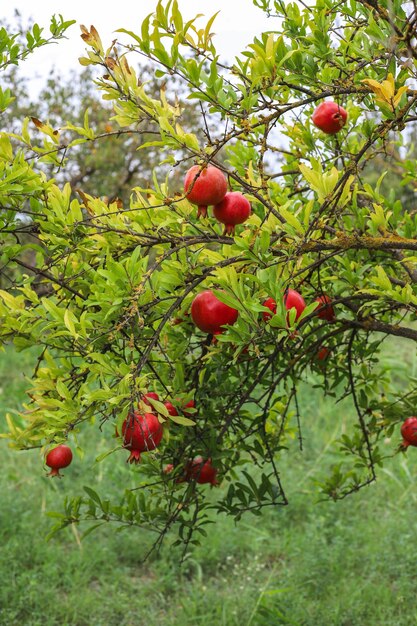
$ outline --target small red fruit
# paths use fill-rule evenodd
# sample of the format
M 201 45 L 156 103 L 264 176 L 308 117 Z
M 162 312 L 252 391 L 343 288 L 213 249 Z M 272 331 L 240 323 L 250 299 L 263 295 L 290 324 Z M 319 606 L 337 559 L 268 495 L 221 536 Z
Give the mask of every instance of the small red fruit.
M 290 289 L 288 289 L 284 296 L 284 301 L 285 307 L 288 311 L 292 308 L 296 308 L 296 321 L 300 317 L 306 306 L 305 302 L 301 295 L 297 291 Z M 263 312 L 263 317 L 264 321 L 268 321 L 276 311 L 276 302 L 271 296 L 262 304 L 271 310 L 272 314 L 267 312 Z M 288 320 L 288 313 L 287 315 L 287 322 Z
M 187 408 L 191 408 L 194 409 L 195 407 L 195 402 L 194 400 L 190 400 L 187 404 L 186 403 L 183 409 L 183 412 L 185 416 L 191 416 L 195 414 L 186 411 Z
M 167 401 L 163 403 L 164 404 L 170 416 L 178 416 L 178 413 L 175 407 L 171 402 Z
M 129 415 L 122 425 L 123 447 L 132 452 L 126 462 L 138 464 L 140 461 L 140 453 L 155 449 L 159 444 L 163 435 L 163 428 L 157 417 L 151 413 L 145 413 L 143 416 L 136 411 Z
M 334 310 L 332 304 L 331 306 L 332 301 L 330 297 L 326 295 L 323 295 L 316 298 L 315 301 L 319 303 L 320 306 L 315 310 L 319 318 L 328 321 L 332 321 L 335 319 L 335 315 Z
M 318 361 L 324 361 L 329 357 L 330 353 L 330 349 L 324 346 L 322 346 L 317 352 L 316 357 Z
M 315 126 L 327 134 L 335 134 L 341 130 L 347 121 L 347 111 L 344 109 L 334 101 L 324 101 L 313 111 L 312 120 Z
M 231 325 L 235 323 L 238 317 L 238 311 L 220 301 L 209 289 L 198 294 L 194 299 L 191 305 L 191 316 L 196 326 L 205 333 L 216 334 L 223 331 L 222 327 L 227 324 Z
M 142 398 L 142 400 L 146 405 L 151 406 L 152 406 L 150 402 L 146 399 L 150 398 L 154 400 L 159 401 L 159 397 L 157 393 L 153 392 L 149 392 L 145 394 L 144 394 Z
M 187 464 L 185 472 L 185 480 L 189 481 L 194 479 L 197 483 L 202 484 L 209 483 L 213 485 L 219 485 L 216 479 L 217 469 L 212 466 L 211 459 L 205 460 L 200 456 L 196 456 L 192 461 Z
M 174 465 L 172 464 L 168 464 L 164 466 L 163 471 L 166 475 L 167 474 L 171 473 L 174 469 Z
M 285 306 L 288 311 L 292 308 L 296 308 L 296 321 L 300 317 L 306 306 L 305 302 L 301 295 L 296 291 L 292 289 L 288 289 L 285 296 L 284 295 L 284 300 Z
M 56 476 L 61 477 L 59 470 L 69 466 L 71 462 L 73 457 L 72 450 L 66 445 L 63 444 L 56 447 L 49 452 L 46 457 L 45 461 L 47 466 L 51 468 L 51 472 L 48 473 L 48 476 Z
M 189 169 L 185 177 L 184 184 L 184 191 L 189 202 L 198 206 L 197 218 L 201 216 L 206 217 L 208 205 L 216 205 L 223 199 L 227 191 L 227 181 L 225 176 L 222 171 L 213 166 L 202 167 L 195 165 Z
M 231 192 L 226 194 L 222 201 L 215 205 L 213 209 L 213 213 L 216 219 L 225 225 L 224 234 L 229 234 L 233 235 L 235 230 L 235 226 L 243 223 L 247 220 L 251 213 L 251 206 L 248 200 L 239 192 Z
M 411 445 L 412 446 L 417 447 L 417 417 L 414 416 L 407 418 L 404 422 L 401 427 L 401 434 L 403 438 L 402 447 L 406 448 Z
M 262 314 L 265 322 L 272 318 L 272 314 L 276 314 L 276 302 L 274 298 L 270 297 L 265 301 L 263 302 L 263 306 L 269 308 L 272 313 L 264 312 Z

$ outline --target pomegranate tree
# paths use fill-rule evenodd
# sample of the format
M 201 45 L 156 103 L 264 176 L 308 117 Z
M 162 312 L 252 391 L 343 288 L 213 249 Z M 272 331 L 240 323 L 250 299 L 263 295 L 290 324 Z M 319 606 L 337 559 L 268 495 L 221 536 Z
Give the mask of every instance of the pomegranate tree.
M 224 325 L 233 325 L 236 321 L 238 317 L 238 311 L 222 302 L 215 296 L 213 292 L 209 290 L 205 290 L 197 295 L 194 299 L 191 306 L 191 316 L 196 326 L 204 332 L 212 334 L 217 334 L 222 332 Z
M 312 116 L 312 120 L 315 126 L 327 134 L 337 134 L 343 127 L 347 120 L 347 111 L 334 101 L 324 101 L 315 110 Z
M 64 468 L 70 465 L 72 461 L 73 456 L 71 448 L 66 445 L 62 444 L 49 451 L 50 452 L 46 455 L 45 462 L 48 467 L 51 468 L 51 472 L 48 473 L 48 476 L 55 477 L 53 476 L 61 477 L 59 470 Z
M 197 217 L 207 217 L 207 207 L 210 205 L 215 205 L 222 201 L 227 191 L 227 181 L 225 176 L 221 170 L 211 165 L 203 167 L 196 165 L 190 168 L 185 176 L 184 185 L 184 191 L 187 198 L 191 203 L 197 205 L 198 209 Z
M 140 456 L 142 452 L 150 451 L 156 448 L 159 444 L 163 435 L 163 427 L 156 416 L 151 413 L 146 413 L 142 415 L 137 411 L 129 415 L 123 423 L 122 427 L 123 447 L 130 451 L 131 453 L 126 462 L 138 464 L 140 461 Z
M 404 422 L 401 427 L 401 434 L 403 438 L 402 447 L 406 448 L 411 445 L 412 446 L 417 447 L 417 417 L 414 416 L 407 418 Z
M 217 220 L 225 225 L 224 234 L 234 234 L 235 226 L 243 223 L 247 220 L 251 213 L 251 206 L 248 200 L 239 192 L 230 192 L 225 195 L 222 201 L 215 205 L 213 209 L 213 214 Z

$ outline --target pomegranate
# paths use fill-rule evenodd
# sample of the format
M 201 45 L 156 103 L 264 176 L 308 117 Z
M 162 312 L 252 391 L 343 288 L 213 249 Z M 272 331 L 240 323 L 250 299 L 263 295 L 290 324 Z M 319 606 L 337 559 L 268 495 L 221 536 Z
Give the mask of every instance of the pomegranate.
M 417 447 L 417 417 L 414 416 L 407 418 L 404 422 L 401 427 L 401 434 L 403 438 L 402 447 L 406 448 L 411 445 L 412 446 Z
M 313 111 L 312 120 L 315 126 L 327 134 L 335 134 L 341 130 L 347 121 L 347 111 L 344 109 L 334 101 L 324 101 Z
M 212 466 L 211 459 L 205 460 L 201 456 L 197 456 L 192 461 L 187 464 L 185 472 L 185 480 L 189 481 L 194 480 L 198 483 L 201 484 L 209 483 L 213 485 L 219 485 L 216 479 L 217 469 Z
M 233 235 L 235 230 L 235 226 L 243 223 L 247 220 L 251 213 L 251 206 L 248 200 L 239 192 L 231 192 L 226 194 L 222 201 L 215 205 L 213 209 L 213 213 L 216 219 L 225 225 L 224 234 L 228 234 Z
M 263 318 L 265 322 L 272 318 L 272 314 L 276 314 L 276 302 L 274 298 L 270 297 L 265 301 L 263 302 L 263 306 L 269 308 L 272 313 L 264 312 L 262 314 Z
M 171 463 L 164 466 L 163 471 L 166 475 L 167 474 L 171 473 L 174 469 L 174 465 Z
M 149 392 L 145 394 L 144 394 L 142 398 L 142 400 L 146 405 L 151 406 L 152 406 L 150 402 L 146 399 L 150 398 L 154 400 L 159 401 L 159 397 L 157 393 L 153 392 Z
M 184 191 L 187 198 L 191 203 L 197 205 L 198 209 L 197 217 L 201 216 L 206 217 L 208 205 L 216 205 L 223 199 L 227 191 L 227 181 L 225 176 L 222 171 L 215 167 L 210 165 L 202 168 L 196 165 L 189 169 L 185 177 L 184 184 Z
M 170 416 L 178 416 L 178 414 L 177 410 L 173 404 L 171 402 L 168 401 L 164 402 L 164 404 Z
M 61 477 L 59 470 L 69 466 L 72 461 L 73 456 L 71 448 L 63 444 L 61 444 L 50 451 L 46 456 L 45 462 L 47 466 L 51 468 L 51 472 L 48 473 L 48 476 L 56 476 Z
M 335 319 L 335 315 L 334 310 L 332 304 L 331 306 L 332 301 L 330 297 L 326 295 L 323 295 L 316 298 L 314 302 L 318 302 L 320 306 L 315 310 L 319 318 L 328 321 L 332 321 Z
M 205 333 L 216 334 L 221 332 L 223 326 L 227 324 L 231 325 L 235 323 L 238 317 L 238 311 L 235 309 L 223 303 L 209 290 L 205 290 L 197 295 L 194 299 L 191 305 L 191 316 L 196 326 Z
M 330 353 L 330 349 L 324 346 L 322 346 L 317 352 L 316 357 L 318 361 L 324 361 L 329 357 Z
M 187 412 L 186 409 L 189 408 L 195 409 L 195 402 L 194 400 L 190 400 L 187 404 L 186 403 L 183 409 L 183 412 L 185 416 L 192 416 L 194 413 Z
M 157 417 L 151 413 L 145 413 L 143 416 L 136 411 L 129 415 L 122 425 L 123 447 L 132 452 L 126 462 L 138 464 L 140 461 L 140 453 L 155 449 L 159 444 L 163 435 L 163 428 Z
M 292 308 L 296 308 L 296 321 L 300 317 L 306 306 L 305 302 L 301 295 L 296 291 L 292 289 L 288 289 L 284 296 L 284 302 L 285 306 L 288 311 Z M 276 311 L 276 301 L 271 297 L 264 301 L 263 305 L 271 310 L 272 314 L 267 312 L 263 312 L 263 317 L 264 321 L 268 321 Z M 287 322 L 288 320 L 288 314 L 287 316 Z

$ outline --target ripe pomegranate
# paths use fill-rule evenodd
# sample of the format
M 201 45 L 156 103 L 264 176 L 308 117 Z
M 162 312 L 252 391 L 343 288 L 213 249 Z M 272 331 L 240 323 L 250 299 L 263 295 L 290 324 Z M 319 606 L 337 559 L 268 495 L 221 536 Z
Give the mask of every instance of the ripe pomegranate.
M 222 171 L 215 167 L 210 165 L 202 168 L 196 165 L 189 169 L 185 177 L 184 184 L 184 191 L 189 202 L 198 206 L 197 218 L 201 216 L 206 217 L 208 205 L 216 205 L 223 199 L 227 191 L 227 181 L 225 176 Z
M 212 466 L 211 459 L 205 460 L 201 456 L 197 456 L 192 461 L 187 464 L 185 472 L 185 480 L 189 481 L 194 479 L 197 483 L 202 484 L 209 483 L 213 485 L 219 485 L 216 479 L 217 469 Z
M 154 400 L 159 401 L 159 397 L 157 393 L 153 392 L 149 392 L 145 394 L 144 394 L 142 398 L 142 400 L 146 405 L 151 406 L 152 406 L 150 402 L 148 402 L 147 398 L 150 398 Z
M 231 192 L 226 194 L 222 201 L 215 205 L 213 209 L 213 213 L 216 219 L 225 225 L 224 234 L 229 234 L 233 235 L 235 230 L 235 226 L 243 223 L 247 220 L 251 213 L 251 206 L 248 200 L 239 192 Z
M 334 310 L 332 304 L 331 306 L 332 301 L 330 297 L 326 295 L 323 295 L 316 298 L 315 301 L 319 303 L 320 306 L 315 310 L 319 318 L 328 321 L 332 321 L 335 319 L 335 315 Z
M 129 415 L 122 425 L 123 447 L 132 452 L 126 462 L 138 464 L 140 461 L 140 453 L 155 449 L 159 444 L 163 435 L 163 428 L 157 417 L 151 413 L 145 413 L 143 416 L 136 411 Z
M 325 361 L 328 357 L 330 354 L 330 349 L 324 346 L 322 346 L 317 352 L 316 357 L 318 361 Z
M 171 402 L 167 401 L 163 403 L 168 411 L 169 415 L 174 416 L 178 416 L 178 414 L 177 410 L 173 404 Z
M 227 324 L 231 325 L 235 323 L 238 317 L 238 311 L 235 309 L 223 303 L 209 290 L 205 290 L 197 295 L 194 299 L 191 305 L 191 316 L 196 326 L 205 333 L 215 334 L 221 332 L 223 326 Z
M 191 416 L 195 414 L 186 411 L 187 408 L 191 408 L 194 409 L 195 407 L 195 402 L 194 400 L 190 400 L 187 404 L 186 403 L 183 409 L 183 412 L 185 416 Z
M 324 101 L 313 111 L 312 120 L 315 126 L 327 134 L 335 134 L 341 130 L 347 121 L 347 111 L 344 109 L 334 101 Z
M 47 455 L 45 461 L 47 466 L 51 468 L 51 472 L 48 473 L 48 476 L 56 476 L 61 477 L 59 470 L 69 466 L 72 461 L 73 456 L 71 448 L 63 444 L 61 444 L 50 451 Z
M 306 306 L 305 302 L 301 295 L 296 290 L 288 289 L 284 296 L 284 302 L 285 306 L 288 311 L 292 308 L 296 308 L 296 320 L 300 317 Z M 271 296 L 262 304 L 271 310 L 272 314 L 267 312 L 263 312 L 263 317 L 264 321 L 268 321 L 276 311 L 276 302 Z M 288 321 L 288 314 L 287 319 Z
M 274 298 L 270 297 L 268 299 L 263 302 L 263 307 L 264 306 L 270 309 L 272 313 L 264 312 L 262 314 L 263 318 L 265 322 L 272 318 L 272 314 L 276 314 L 276 302 Z
M 401 427 L 401 434 L 403 438 L 402 447 L 406 448 L 411 445 L 412 446 L 417 447 L 417 417 L 414 416 L 407 418 L 404 422 Z

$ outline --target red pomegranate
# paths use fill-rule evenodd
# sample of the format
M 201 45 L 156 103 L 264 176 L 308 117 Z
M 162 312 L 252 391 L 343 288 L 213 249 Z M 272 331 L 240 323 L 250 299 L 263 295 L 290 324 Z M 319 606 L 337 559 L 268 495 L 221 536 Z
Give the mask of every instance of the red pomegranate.
M 207 213 L 207 207 L 210 205 L 216 205 L 223 199 L 227 191 L 227 181 L 225 176 L 222 171 L 215 167 L 210 165 L 202 168 L 196 165 L 189 169 L 185 177 L 184 184 L 184 191 L 189 202 L 198 206 L 197 218 L 201 216 L 206 217 Z
M 341 130 L 347 121 L 347 111 L 344 109 L 334 101 L 324 101 L 313 111 L 312 120 L 315 126 L 327 134 L 335 134 Z
M 292 289 L 288 289 L 284 297 L 284 302 L 285 306 L 288 311 L 292 308 L 296 308 L 296 321 L 300 317 L 306 306 L 305 302 L 301 295 L 296 291 Z M 268 321 L 276 311 L 276 301 L 271 297 L 264 301 L 263 305 L 271 310 L 272 314 L 267 312 L 263 312 L 263 317 L 264 321 Z M 287 319 L 288 321 L 288 314 Z
M 213 485 L 219 485 L 216 479 L 217 471 L 211 464 L 211 459 L 205 460 L 201 456 L 197 456 L 192 461 L 187 464 L 185 472 L 185 480 L 189 481 L 194 479 L 197 483 L 202 484 L 209 483 Z
M 235 226 L 243 223 L 247 220 L 251 213 L 251 206 L 248 200 L 239 192 L 231 192 L 226 194 L 222 201 L 215 205 L 213 209 L 213 214 L 217 220 L 225 225 L 224 234 L 229 234 L 233 235 L 235 230 Z
M 164 404 L 170 416 L 178 416 L 178 414 L 177 410 L 173 404 L 169 401 L 165 401 Z
M 268 299 L 263 302 L 263 306 L 269 308 L 272 313 L 264 312 L 262 314 L 263 318 L 265 322 L 272 318 L 272 314 L 276 314 L 276 302 L 274 298 L 270 297 Z
M 122 425 L 123 447 L 132 452 L 126 462 L 138 464 L 140 461 L 140 453 L 155 449 L 159 444 L 163 435 L 163 428 L 157 417 L 151 413 L 146 413 L 143 415 L 136 411 L 129 415 Z
M 190 400 L 187 404 L 186 403 L 183 409 L 183 412 L 185 416 L 191 416 L 195 414 L 193 413 L 187 412 L 186 409 L 189 408 L 194 409 L 195 407 L 195 402 L 194 400 Z
M 223 303 L 209 290 L 205 290 L 197 295 L 194 299 L 191 305 L 191 316 L 196 326 L 205 333 L 215 334 L 221 332 L 223 326 L 227 324 L 231 325 L 235 323 L 238 317 L 238 311 L 235 309 Z
M 414 416 L 407 418 L 404 422 L 401 427 L 401 434 L 403 438 L 402 447 L 406 448 L 411 445 L 412 446 L 417 447 L 417 417 Z
M 150 402 L 146 399 L 150 398 L 154 400 L 159 401 L 159 397 L 157 393 L 153 392 L 149 392 L 145 394 L 144 394 L 142 398 L 142 400 L 146 405 L 151 406 L 152 406 Z
M 324 346 L 322 346 L 317 352 L 316 356 L 317 360 L 322 362 L 326 360 L 329 357 L 330 353 L 330 349 Z
M 315 310 L 319 318 L 328 321 L 332 321 L 335 319 L 335 315 L 334 310 L 332 304 L 331 306 L 332 301 L 330 297 L 326 295 L 323 295 L 316 298 L 315 301 L 319 303 L 319 307 Z
M 51 468 L 51 472 L 48 473 L 48 476 L 56 476 L 61 477 L 59 470 L 69 466 L 72 461 L 73 456 L 71 448 L 63 444 L 61 444 L 50 451 L 46 456 L 45 462 L 47 466 Z

